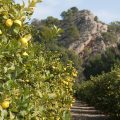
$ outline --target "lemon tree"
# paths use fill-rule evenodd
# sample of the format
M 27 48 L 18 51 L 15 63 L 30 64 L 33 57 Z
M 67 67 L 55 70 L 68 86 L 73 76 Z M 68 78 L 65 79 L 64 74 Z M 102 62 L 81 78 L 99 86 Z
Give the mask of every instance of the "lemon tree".
M 0 119 L 9 120 L 61 120 L 68 119 L 68 115 L 73 99 L 72 95 L 73 95 L 72 89 L 77 72 L 73 67 L 71 61 L 68 61 L 67 65 L 64 65 L 61 61 L 61 55 L 57 52 L 46 51 L 45 46 L 33 42 L 31 34 L 31 25 L 27 24 L 26 19 L 28 21 L 33 12 L 34 6 L 35 8 L 36 3 L 41 2 L 40 0 L 28 0 L 28 4 L 27 8 L 24 3 L 24 1 L 22 5 L 16 3 L 12 0 L 0 0 Z M 52 34 L 58 35 L 58 31 L 57 27 L 53 26 L 52 30 Z M 50 37 L 55 35 L 51 35 Z

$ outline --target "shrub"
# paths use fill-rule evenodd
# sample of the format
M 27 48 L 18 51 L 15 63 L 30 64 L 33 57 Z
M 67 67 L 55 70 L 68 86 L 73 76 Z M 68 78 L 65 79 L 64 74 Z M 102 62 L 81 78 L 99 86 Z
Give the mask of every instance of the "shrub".
M 89 81 L 85 82 L 79 86 L 77 93 L 78 98 L 84 100 L 93 105 L 97 108 L 105 112 L 110 114 L 111 115 L 119 116 L 120 118 L 120 74 L 119 76 L 120 71 L 120 67 L 118 66 L 116 66 L 111 72 L 107 73 L 103 73 L 103 74 L 96 77 L 92 77 Z

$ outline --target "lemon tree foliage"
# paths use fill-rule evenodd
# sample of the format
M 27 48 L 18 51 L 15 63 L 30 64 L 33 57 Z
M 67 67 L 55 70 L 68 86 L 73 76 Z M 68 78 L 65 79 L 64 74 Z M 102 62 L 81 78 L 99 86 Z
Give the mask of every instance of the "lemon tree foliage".
M 41 1 L 39 0 L 34 0 L 28 1 L 28 7 L 26 7 L 24 3 L 21 5 L 16 3 L 12 0 L 0 0 L 0 119 L 9 120 L 64 120 L 68 119 L 68 114 L 73 100 L 72 95 L 73 94 L 72 89 L 75 77 L 77 76 L 77 71 L 73 67 L 71 61 L 68 61 L 67 65 L 62 64 L 60 57 L 62 56 L 57 51 L 55 52 L 47 51 L 44 46 L 37 43 L 32 43 L 31 28 L 25 21 L 29 19 L 33 12 L 33 7 L 34 9 L 36 3 Z M 52 29 L 53 32 L 54 28 L 57 33 L 58 31 L 55 26 Z M 56 33 L 51 32 L 55 35 Z
M 120 118 L 120 66 L 117 65 L 111 72 L 107 73 L 103 73 L 103 74 L 96 77 L 92 77 L 89 81 L 82 83 L 79 87 L 78 85 L 78 90 L 77 92 L 78 98 L 84 100 L 93 105 L 97 108 L 111 115 L 112 115 L 116 116 Z

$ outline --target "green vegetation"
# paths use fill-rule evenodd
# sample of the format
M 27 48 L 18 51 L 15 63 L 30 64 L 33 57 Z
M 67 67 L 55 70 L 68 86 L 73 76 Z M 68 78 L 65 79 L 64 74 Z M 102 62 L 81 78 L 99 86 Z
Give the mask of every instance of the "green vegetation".
M 117 38 L 116 33 L 112 32 L 107 32 L 102 34 L 103 40 L 105 43 L 109 44 L 113 44 L 117 42 Z
M 97 23 L 99 20 L 97 16 L 96 15 L 94 19 Z
M 119 33 L 120 31 L 120 22 L 118 21 L 114 22 L 112 22 L 109 26 L 109 31 L 111 31 L 115 33 Z
M 46 29 L 52 26 L 53 25 L 55 25 L 61 28 L 62 28 L 63 31 L 61 36 L 58 41 L 59 41 L 59 45 L 61 46 L 61 45 L 67 48 L 68 46 L 76 40 L 79 40 L 80 36 L 80 32 L 78 28 L 75 23 L 75 18 L 76 20 L 79 10 L 75 7 L 72 8 L 67 11 L 62 12 L 61 15 L 63 19 L 61 20 L 56 19 L 58 18 L 51 17 L 51 16 L 44 20 L 39 21 L 39 20 L 34 19 L 32 22 L 32 24 L 35 28 L 36 30 L 37 28 L 38 32 L 37 31 L 32 35 L 34 35 L 38 38 L 35 39 L 40 41 L 42 39 L 39 37 L 37 37 L 41 35 L 41 30 Z
M 109 114 L 110 115 L 116 116 L 120 117 L 120 86 L 120 66 L 118 65 L 117 64 L 115 68 L 111 70 L 111 72 L 105 74 L 105 73 L 96 77 L 92 77 L 89 81 L 85 82 L 78 86 L 77 92 L 78 98 L 87 102 L 90 104 L 94 105 L 96 108 L 104 112 Z
M 64 32 L 66 33 L 62 36 L 63 40 L 61 43 L 64 47 L 69 47 L 70 44 L 78 40 L 79 40 L 80 36 L 80 33 L 78 29 L 75 25 L 72 25 L 67 28 L 66 29 Z
M 66 11 L 64 11 L 61 13 L 61 17 L 63 18 L 63 20 L 71 22 L 76 18 L 79 11 L 78 8 L 74 7 L 71 8 Z
M 12 0 L 0 0 L 0 22 L 1 20 L 0 29 L 0 119 L 3 120 L 60 120 L 64 120 L 69 119 L 70 109 L 73 99 L 73 86 L 75 79 L 77 76 L 77 72 L 73 65 L 72 61 L 67 60 L 65 65 L 61 58 L 62 54 L 58 51 L 51 51 L 50 49 L 46 49 L 47 47 L 47 43 L 52 40 L 56 40 L 60 33 L 61 29 L 57 28 L 56 26 L 52 26 L 48 29 L 44 29 L 44 31 L 41 35 L 41 42 L 34 42 L 36 38 L 33 36 L 32 38 L 32 33 L 34 33 L 32 26 L 26 23 L 26 18 L 29 19 L 33 12 L 33 8 L 34 8 L 36 4 L 42 0 L 34 0 L 28 1 L 28 8 L 24 5 L 17 4 Z
M 48 17 L 47 19 L 41 21 L 37 20 L 33 20 L 33 22 L 31 24 L 33 27 L 34 28 L 32 32 L 34 38 L 35 38 L 34 40 L 39 42 L 40 43 L 45 45 L 46 49 L 47 50 L 54 51 L 58 51 L 62 54 L 61 59 L 64 64 L 67 64 L 68 59 L 69 60 L 73 61 L 73 65 L 77 70 L 79 74 L 78 77 L 79 77 L 82 71 L 82 70 L 81 66 L 82 62 L 81 58 L 74 53 L 74 51 L 71 51 L 66 48 L 68 45 L 76 39 L 79 39 L 80 35 L 79 37 L 79 32 L 77 28 L 78 27 L 72 26 L 70 26 L 67 30 L 61 29 L 56 29 L 56 27 L 54 26 L 56 25 L 61 26 L 60 20 L 57 19 L 52 17 Z M 66 40 L 63 40 L 65 44 L 63 45 L 61 40 L 65 34 L 66 38 Z M 56 24 L 54 25 L 53 22 L 54 23 Z
M 109 25 L 108 32 L 102 34 L 101 38 L 105 44 L 113 45 L 117 43 L 117 46 L 111 47 L 102 53 L 101 52 L 96 55 L 92 55 L 85 61 L 75 54 L 75 52 L 67 49 L 71 43 L 80 38 L 80 31 L 78 27 L 75 22 L 77 18 L 79 11 L 76 7 L 73 7 L 67 11 L 61 12 L 62 20 L 58 20 L 58 19 L 51 16 L 46 19 L 41 21 L 34 19 L 30 25 L 25 21 L 30 19 L 31 15 L 33 14 L 34 8 L 37 3 L 41 2 L 41 0 L 28 0 L 28 6 L 16 4 L 13 0 L 0 0 L 0 22 L 1 20 L 0 29 L 0 119 L 11 120 L 16 120 L 21 119 L 28 120 L 69 120 L 70 110 L 71 105 L 73 101 L 73 87 L 76 91 L 76 95 L 78 99 L 83 100 L 94 106 L 102 111 L 111 115 L 120 117 L 120 51 L 120 44 L 118 38 L 120 31 L 120 22 L 114 22 Z M 79 79 L 80 83 L 75 86 L 75 79 Z M 94 19 L 95 21 L 99 21 L 96 15 Z M 86 52 L 87 51 L 91 50 L 86 48 Z M 82 19 L 81 22 L 82 25 Z
M 102 74 L 102 72 L 110 72 L 112 67 L 115 65 L 113 64 L 116 64 L 120 62 L 120 52 L 119 43 L 116 48 L 108 48 L 104 53 L 100 54 L 97 55 L 93 57 L 93 56 L 89 58 L 89 59 L 85 65 L 84 66 L 84 70 L 83 72 L 86 78 L 89 79 L 90 79 L 90 76 L 94 76 Z

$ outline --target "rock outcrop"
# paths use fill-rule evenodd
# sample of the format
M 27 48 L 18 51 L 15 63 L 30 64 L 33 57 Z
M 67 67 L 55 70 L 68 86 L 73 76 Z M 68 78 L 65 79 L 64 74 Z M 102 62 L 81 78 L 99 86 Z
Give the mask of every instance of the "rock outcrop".
M 97 52 L 98 51 L 105 50 L 106 48 L 106 46 L 104 42 L 101 38 L 101 33 L 107 32 L 108 28 L 109 27 L 105 24 L 97 20 L 97 17 L 90 12 L 91 11 L 86 10 L 83 10 L 79 11 L 78 15 L 75 21 L 75 23 L 77 26 L 80 32 L 80 36 L 79 40 L 78 40 L 74 42 L 69 45 L 69 50 L 74 50 L 76 54 L 80 55 L 81 56 L 85 57 L 84 53 L 85 53 L 87 49 L 89 53 Z

